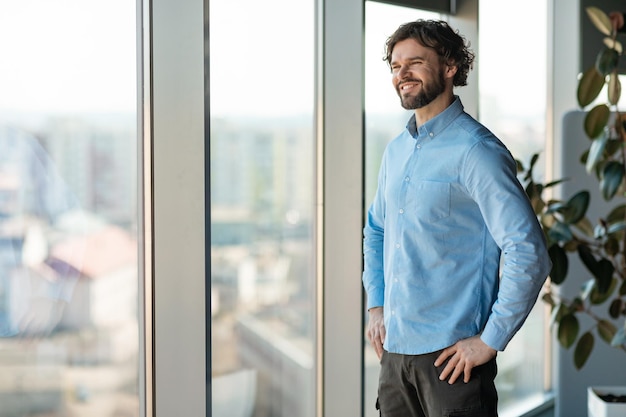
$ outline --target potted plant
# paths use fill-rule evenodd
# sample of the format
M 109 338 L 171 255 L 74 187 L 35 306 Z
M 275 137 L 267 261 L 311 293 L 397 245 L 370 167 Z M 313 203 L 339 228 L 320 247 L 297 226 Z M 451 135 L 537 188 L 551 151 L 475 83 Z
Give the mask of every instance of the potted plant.
M 585 114 L 583 128 L 590 144 L 579 159 L 588 174 L 597 180 L 599 193 L 611 209 L 593 224 L 587 216 L 591 195 L 588 190 L 580 190 L 566 200 L 546 199 L 543 191 L 566 180 L 562 179 L 544 184 L 536 182 L 532 173 L 539 155 L 533 155 L 527 168 L 518 160 L 518 167 L 527 192 L 545 233 L 553 266 L 550 276 L 550 284 L 542 298 L 552 309 L 551 325 L 555 328 L 559 343 L 566 349 L 574 348 L 574 367 L 581 369 L 591 355 L 597 338 L 626 353 L 626 116 L 616 107 L 622 91 L 617 69 L 623 50 L 607 14 L 595 7 L 588 7 L 585 11 L 596 28 L 606 36 L 595 63 L 582 74 L 577 87 L 577 102 Z M 585 267 L 590 276 L 578 294 L 571 298 L 565 298 L 557 289 L 568 278 L 569 256 L 577 256 Z M 598 406 L 609 395 L 618 400 L 625 398 L 626 390 L 608 392 L 600 387 L 589 387 L 588 396 L 589 411 L 595 416 L 610 415 L 606 410 L 615 412 L 615 405 L 604 409 Z M 583 321 L 593 323 L 591 327 L 583 328 L 580 319 L 583 315 L 591 319 Z M 626 403 L 616 405 L 623 407 L 617 411 L 621 417 L 626 415 Z M 598 103 L 601 91 L 606 91 L 606 101 Z

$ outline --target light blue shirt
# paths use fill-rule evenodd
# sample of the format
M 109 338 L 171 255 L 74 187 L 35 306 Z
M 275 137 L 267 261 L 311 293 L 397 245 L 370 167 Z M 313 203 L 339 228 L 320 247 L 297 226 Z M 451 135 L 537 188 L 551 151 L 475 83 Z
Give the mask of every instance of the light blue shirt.
M 390 352 L 404 354 L 425 354 L 447 347 L 462 339 L 479 334 L 485 343 L 496 350 L 503 350 L 527 317 L 551 268 L 543 233 L 525 192 L 518 181 L 515 161 L 504 145 L 485 127 L 465 112 L 459 98 L 444 111 L 416 129 L 414 115 L 405 130 L 387 146 L 383 156 L 375 198 L 368 211 L 364 232 L 364 262 L 363 283 L 368 297 L 367 308 L 383 306 L 386 331 L 385 349 Z

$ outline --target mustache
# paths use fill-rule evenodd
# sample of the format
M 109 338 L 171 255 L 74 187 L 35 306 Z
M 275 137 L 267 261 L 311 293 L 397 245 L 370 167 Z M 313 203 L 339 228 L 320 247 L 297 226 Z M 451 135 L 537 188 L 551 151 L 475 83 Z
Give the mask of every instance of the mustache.
M 403 85 L 409 83 L 417 83 L 421 84 L 423 82 L 419 79 L 415 79 L 411 78 L 412 79 L 405 79 L 401 81 L 397 84 L 398 89 L 399 88 Z

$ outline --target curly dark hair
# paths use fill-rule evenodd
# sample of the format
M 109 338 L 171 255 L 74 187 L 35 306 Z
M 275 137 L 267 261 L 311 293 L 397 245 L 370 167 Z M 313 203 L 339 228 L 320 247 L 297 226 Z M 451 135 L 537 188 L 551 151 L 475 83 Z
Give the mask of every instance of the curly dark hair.
M 385 55 L 383 60 L 390 64 L 393 49 L 398 42 L 408 39 L 413 39 L 424 46 L 434 49 L 440 58 L 442 63 L 454 65 L 458 68 L 453 80 L 453 86 L 463 86 L 467 85 L 467 77 L 469 72 L 472 68 L 475 55 L 469 48 L 469 41 L 466 45 L 466 40 L 456 31 L 449 26 L 447 22 L 439 20 L 426 20 L 420 19 L 413 22 L 406 23 L 402 25 L 387 39 Z

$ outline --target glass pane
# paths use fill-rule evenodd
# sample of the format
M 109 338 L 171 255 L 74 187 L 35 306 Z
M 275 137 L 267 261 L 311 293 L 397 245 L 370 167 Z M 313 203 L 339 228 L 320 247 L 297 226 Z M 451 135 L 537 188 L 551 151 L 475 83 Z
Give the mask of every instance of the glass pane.
M 314 114 L 315 12 L 313 0 L 272 0 L 268 2 L 219 0 L 210 0 L 210 95 L 211 297 L 211 331 L 212 417 L 312 417 L 315 412 L 315 330 L 314 185 L 315 177 Z
M 531 0 L 511 9 L 498 0 L 481 0 L 479 14 L 480 73 L 479 79 L 480 121 L 486 125 L 507 145 L 514 157 L 521 160 L 527 166 L 532 154 L 538 152 L 541 156 L 534 172 L 543 183 L 545 156 L 546 121 L 547 27 L 548 0 Z M 500 400 L 500 410 L 505 415 L 510 410 L 519 410 L 542 402 L 549 356 L 546 347 L 546 306 L 540 299 L 524 325 L 503 353 L 499 355 L 497 384 Z M 524 65 L 507 65 L 503 72 L 503 63 L 518 62 L 523 57 Z M 504 22 L 500 17 L 506 14 L 517 16 Z M 528 26 L 523 23 L 533 21 L 533 30 L 528 32 Z M 512 34 L 504 39 L 503 33 Z
M 139 374 L 137 200 L 136 25 L 136 3 L 123 0 L 96 1 L 92 0 L 0 0 L 0 195 L 0 417 L 45 416 L 139 416 Z
M 387 143 L 399 134 L 406 124 L 412 113 L 402 108 L 398 97 L 392 85 L 390 68 L 383 60 L 385 43 L 388 37 L 402 24 L 419 18 L 430 19 L 442 18 L 440 14 L 370 1 L 365 2 L 365 117 L 366 121 L 365 140 L 365 211 L 373 199 L 376 190 L 378 173 L 383 152 Z M 378 412 L 375 408 L 378 387 L 379 361 L 369 341 L 365 340 L 364 348 L 365 372 L 365 396 L 364 413 L 365 417 L 378 417 Z M 365 320 L 368 316 L 366 311 Z

